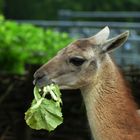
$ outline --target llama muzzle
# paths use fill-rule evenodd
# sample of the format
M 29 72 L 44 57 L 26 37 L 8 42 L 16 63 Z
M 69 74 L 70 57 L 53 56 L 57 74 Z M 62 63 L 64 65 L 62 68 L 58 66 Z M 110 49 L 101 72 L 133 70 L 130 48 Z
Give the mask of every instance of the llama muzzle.
M 34 74 L 34 79 L 33 84 L 41 88 L 42 87 L 43 87 L 52 83 L 52 81 L 48 78 L 47 74 L 43 73 L 41 73 L 38 71 L 37 70 Z

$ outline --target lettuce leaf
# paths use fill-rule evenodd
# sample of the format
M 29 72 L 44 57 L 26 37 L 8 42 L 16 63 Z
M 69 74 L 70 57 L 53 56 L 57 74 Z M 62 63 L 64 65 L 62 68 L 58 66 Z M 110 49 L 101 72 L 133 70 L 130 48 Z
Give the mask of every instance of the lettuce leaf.
M 34 88 L 34 95 L 35 99 L 33 99 L 31 106 L 25 113 L 25 120 L 28 126 L 29 125 L 32 129 L 41 130 L 39 129 L 44 129 L 50 131 L 54 130 L 55 128 L 63 122 L 63 119 L 61 109 L 61 102 L 62 104 L 61 98 L 61 94 L 59 90 L 58 86 L 54 85 L 49 85 L 51 86 L 44 87 L 43 91 L 43 95 L 41 96 L 37 87 Z M 50 94 L 51 95 L 51 99 L 49 99 L 45 98 L 46 94 Z

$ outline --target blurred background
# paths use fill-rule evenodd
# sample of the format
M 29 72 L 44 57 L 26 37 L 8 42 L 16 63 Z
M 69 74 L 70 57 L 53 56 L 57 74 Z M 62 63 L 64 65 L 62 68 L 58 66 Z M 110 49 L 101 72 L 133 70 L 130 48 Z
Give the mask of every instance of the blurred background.
M 111 30 L 111 36 L 114 36 L 126 30 L 130 30 L 130 36 L 127 42 L 124 46 L 120 48 L 114 53 L 112 55 L 123 72 L 126 78 L 130 83 L 130 85 L 133 90 L 133 97 L 140 106 L 140 94 L 139 90 L 140 82 L 140 7 L 140 0 L 107 0 L 109 1 L 101 0 L 89 0 L 87 1 L 83 0 L 77 1 L 73 0 L 67 1 L 69 0 L 0 0 L 0 75 L 0 140 L 72 140 L 70 139 L 79 140 L 94 140 L 91 136 L 86 116 L 86 113 L 83 101 L 79 90 L 67 91 L 62 91 L 63 105 L 64 123 L 51 133 L 43 130 L 37 131 L 30 129 L 25 123 L 24 116 L 24 112 L 28 109 L 33 98 L 33 74 L 35 70 L 54 56 L 56 52 L 77 38 L 84 37 L 88 37 L 93 35 L 105 26 L 109 26 Z

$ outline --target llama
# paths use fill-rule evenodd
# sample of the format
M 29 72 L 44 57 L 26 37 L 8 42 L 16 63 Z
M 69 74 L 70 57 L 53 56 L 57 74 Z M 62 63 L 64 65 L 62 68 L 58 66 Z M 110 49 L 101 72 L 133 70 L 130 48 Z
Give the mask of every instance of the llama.
M 140 117 L 137 111 L 137 107 L 132 97 L 131 96 L 131 92 L 124 79 L 117 67 L 111 58 L 109 53 L 115 49 L 123 45 L 123 43 L 128 39 L 129 32 L 127 31 L 111 39 L 108 39 L 109 33 L 110 32 L 108 27 L 106 27 L 92 37 L 76 40 L 60 51 L 59 51 L 57 55 L 46 64 L 45 64 L 35 72 L 34 77 L 37 85 L 41 87 L 45 85 L 51 83 L 58 84 L 61 89 L 80 89 L 85 103 L 88 118 L 91 132 L 95 140 L 140 140 Z

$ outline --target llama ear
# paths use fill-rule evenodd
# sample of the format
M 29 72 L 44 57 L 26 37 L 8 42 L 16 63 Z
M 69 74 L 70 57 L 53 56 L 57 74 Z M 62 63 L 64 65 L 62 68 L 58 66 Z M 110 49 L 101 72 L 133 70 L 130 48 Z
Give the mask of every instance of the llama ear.
M 129 35 L 129 31 L 127 31 L 123 33 L 109 40 L 108 40 L 103 44 L 102 44 L 101 48 L 102 46 L 102 51 L 105 52 L 110 52 L 117 48 L 122 46 L 125 42 L 127 39 Z
M 106 41 L 109 36 L 110 32 L 109 27 L 107 26 L 104 28 L 95 35 L 91 37 L 88 38 L 89 41 L 93 44 L 98 44 L 96 45 L 102 44 Z

